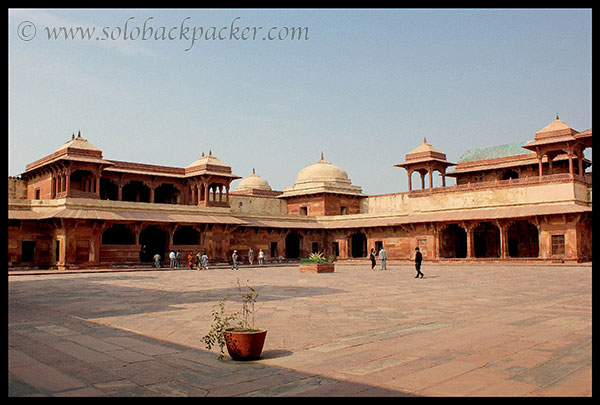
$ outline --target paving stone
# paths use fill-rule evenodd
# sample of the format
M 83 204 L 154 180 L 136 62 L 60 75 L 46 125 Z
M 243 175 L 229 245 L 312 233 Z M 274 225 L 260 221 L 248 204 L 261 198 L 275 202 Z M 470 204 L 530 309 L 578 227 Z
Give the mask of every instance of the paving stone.
M 370 271 L 370 264 L 337 264 L 335 274 L 301 274 L 296 266 L 241 268 L 236 272 L 216 268 L 203 273 L 180 270 L 122 272 L 99 269 L 92 273 L 65 273 L 9 275 L 9 352 L 9 396 L 436 396 L 591 396 L 591 265 L 525 265 L 487 264 L 443 264 L 425 263 L 426 279 L 414 279 L 414 267 L 407 263 L 390 263 L 386 272 Z M 239 310 L 240 302 L 236 297 L 238 280 L 254 287 L 259 294 L 255 322 L 269 331 L 261 360 L 245 362 L 217 358 L 218 350 L 207 351 L 201 338 L 209 330 L 212 312 L 221 298 L 227 296 L 229 310 Z M 564 282 L 564 272 L 569 271 L 569 283 Z

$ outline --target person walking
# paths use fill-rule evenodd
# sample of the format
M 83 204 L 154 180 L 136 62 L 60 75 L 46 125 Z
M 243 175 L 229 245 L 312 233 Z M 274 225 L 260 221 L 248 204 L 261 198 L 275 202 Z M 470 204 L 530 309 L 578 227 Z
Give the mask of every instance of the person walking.
M 375 252 L 374 248 L 371 248 L 370 255 L 371 265 L 371 269 L 375 269 L 374 268 L 376 264 L 376 261 Z
M 381 248 L 379 251 L 379 258 L 381 262 L 381 270 L 387 270 L 386 264 L 387 262 L 387 252 L 383 246 L 381 246 Z
M 201 257 L 202 269 L 207 270 L 208 270 L 208 257 L 206 253 L 204 252 Z
M 198 251 L 195 256 L 195 267 L 197 270 L 201 270 L 201 256 L 200 251 Z
M 237 250 L 234 250 L 232 254 L 232 270 L 238 270 L 238 266 L 237 259 L 238 259 Z
M 264 253 L 262 249 L 260 249 L 259 252 L 258 257 L 258 261 L 259 265 L 263 265 L 264 259 Z
M 181 254 L 180 250 L 177 250 L 176 255 L 176 268 L 180 268 L 181 266 Z
M 193 252 L 189 252 L 187 257 L 188 261 L 189 269 L 193 271 L 194 257 L 192 253 Z
M 157 268 L 161 268 L 161 263 L 160 265 L 161 257 L 157 252 L 153 257 L 156 269 Z
M 248 254 L 248 259 L 251 266 L 253 264 L 254 256 L 254 251 L 250 247 Z
M 418 274 L 414 277 L 417 278 L 420 276 L 420 278 L 423 278 L 424 274 L 420 271 L 422 259 L 422 255 L 418 247 L 416 247 L 415 250 L 416 251 L 415 258 L 415 266 L 417 273 Z
M 175 263 L 176 255 L 174 251 L 171 251 L 169 254 L 170 263 L 170 267 L 172 270 L 175 266 Z

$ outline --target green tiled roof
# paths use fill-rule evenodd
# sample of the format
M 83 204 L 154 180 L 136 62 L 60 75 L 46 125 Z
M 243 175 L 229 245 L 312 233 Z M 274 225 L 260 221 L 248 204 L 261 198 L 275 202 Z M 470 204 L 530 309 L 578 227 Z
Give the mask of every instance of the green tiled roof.
M 500 158 L 505 157 L 522 155 L 531 153 L 531 151 L 522 147 L 530 141 L 523 142 L 520 142 L 495 146 L 479 148 L 475 150 L 468 150 L 462 154 L 457 163 L 461 163 Z

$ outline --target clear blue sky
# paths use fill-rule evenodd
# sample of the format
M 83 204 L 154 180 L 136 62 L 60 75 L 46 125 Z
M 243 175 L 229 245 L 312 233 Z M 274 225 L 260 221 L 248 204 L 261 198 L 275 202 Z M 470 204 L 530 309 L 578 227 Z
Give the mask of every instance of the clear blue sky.
M 24 173 L 25 165 L 53 152 L 78 132 L 103 152 L 103 158 L 184 168 L 208 150 L 232 167 L 233 173 L 246 178 L 254 168 L 276 191 L 293 185 L 299 170 L 319 160 L 322 151 L 326 160 L 346 170 L 352 182 L 369 195 L 407 191 L 407 172 L 393 165 L 404 161 L 406 154 L 421 144 L 424 138 L 454 163 L 468 149 L 532 140 L 535 132 L 552 122 L 557 112 L 562 120 L 580 132 L 592 127 L 591 9 L 444 10 L 388 9 L 313 10 L 225 9 L 9 10 L 9 92 L 8 175 Z M 51 28 L 94 29 L 90 38 L 48 39 Z M 302 40 L 290 39 L 292 26 L 306 28 Z M 205 37 L 192 43 L 193 28 L 203 27 Z

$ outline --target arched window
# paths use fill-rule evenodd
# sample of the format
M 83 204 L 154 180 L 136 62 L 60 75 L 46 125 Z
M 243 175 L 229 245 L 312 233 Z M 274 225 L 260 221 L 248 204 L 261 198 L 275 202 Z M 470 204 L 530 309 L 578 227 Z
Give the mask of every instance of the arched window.
M 516 179 L 520 178 L 519 177 L 519 174 L 513 170 L 507 170 L 502 176 L 501 180 Z

